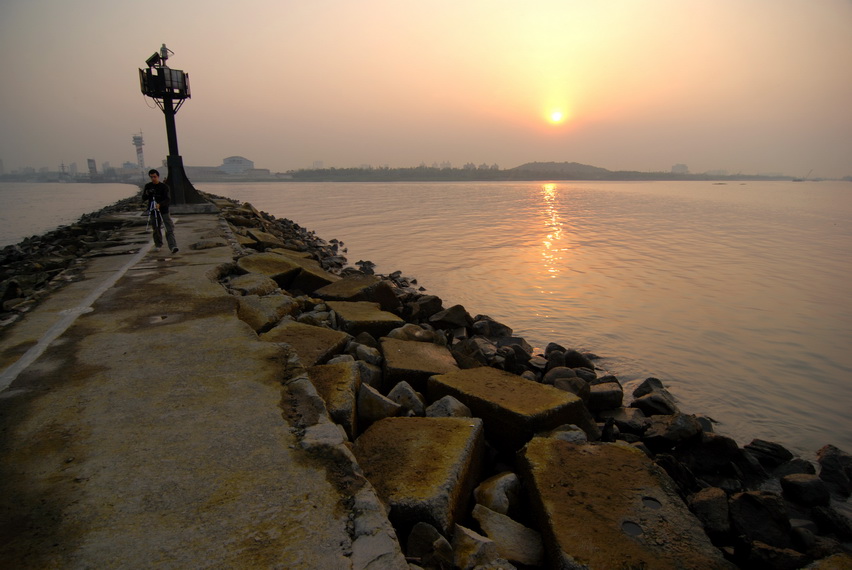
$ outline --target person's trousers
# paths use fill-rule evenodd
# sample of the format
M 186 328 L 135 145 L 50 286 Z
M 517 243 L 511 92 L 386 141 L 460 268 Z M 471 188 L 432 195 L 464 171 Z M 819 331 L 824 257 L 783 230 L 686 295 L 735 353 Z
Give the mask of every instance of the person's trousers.
M 159 213 L 163 224 L 155 224 L 153 228 L 153 239 L 156 247 L 162 247 L 163 243 L 163 238 L 162 234 L 164 228 L 165 230 L 165 235 L 169 250 L 177 248 L 174 232 L 174 224 L 169 213 Z

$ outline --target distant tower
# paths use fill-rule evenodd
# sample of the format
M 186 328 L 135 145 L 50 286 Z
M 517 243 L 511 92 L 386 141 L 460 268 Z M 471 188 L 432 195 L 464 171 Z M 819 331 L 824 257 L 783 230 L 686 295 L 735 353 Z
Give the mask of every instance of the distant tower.
M 132 142 L 136 149 L 137 161 L 138 166 L 140 170 L 144 172 L 145 166 L 143 152 L 144 141 L 143 140 L 142 131 L 141 133 L 132 135 Z

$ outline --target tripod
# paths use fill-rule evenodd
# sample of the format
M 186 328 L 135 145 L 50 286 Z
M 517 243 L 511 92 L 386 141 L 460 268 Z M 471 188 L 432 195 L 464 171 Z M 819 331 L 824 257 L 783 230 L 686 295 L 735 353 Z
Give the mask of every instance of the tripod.
M 156 201 L 152 198 L 149 205 L 148 210 L 148 219 L 146 225 L 146 232 L 153 224 L 153 228 L 159 230 L 163 227 L 163 221 L 162 216 L 160 212 L 156 207 Z

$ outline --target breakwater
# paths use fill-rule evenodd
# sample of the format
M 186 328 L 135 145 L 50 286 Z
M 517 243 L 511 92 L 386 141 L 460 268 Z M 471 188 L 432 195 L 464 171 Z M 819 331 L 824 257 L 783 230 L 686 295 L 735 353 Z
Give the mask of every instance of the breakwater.
M 237 315 L 265 341 L 293 345 L 300 358 L 286 380 L 288 387 L 308 379 L 331 417 L 340 425 L 367 477 L 390 506 L 389 515 L 412 562 L 436 566 L 509 557 L 526 566 L 557 566 L 571 543 L 563 534 L 565 527 L 607 528 L 607 541 L 591 539 L 590 543 L 650 565 L 680 553 L 678 547 L 688 543 L 721 567 L 725 557 L 742 566 L 766 565 L 796 567 L 843 549 L 845 521 L 824 497 L 829 485 L 841 494 L 849 457 L 838 450 L 826 449 L 819 478 L 805 464 L 770 442 L 754 442 L 742 449 L 700 418 L 681 413 L 661 382 L 647 380 L 640 393 L 625 394 L 616 377 L 598 375 L 591 355 L 553 344 L 537 355 L 507 326 L 427 294 L 411 279 L 400 275 L 372 276 L 369 262 L 348 266 L 341 243 L 327 243 L 292 222 L 272 218 L 246 205 L 218 203 L 238 245 L 234 263 L 221 269 L 216 279 L 235 294 Z M 662 512 L 691 530 L 661 541 L 650 540 L 665 529 L 653 514 Z M 290 408 L 293 424 L 308 437 L 316 423 L 295 405 Z M 787 472 L 783 492 L 757 491 L 778 478 L 782 466 Z M 637 498 L 629 493 L 639 472 L 650 474 Z M 10 298 L 8 310 L 13 313 L 28 293 L 21 287 L 22 297 Z M 579 564 L 584 564 L 582 552 L 567 553 Z M 553 488 L 565 490 L 557 500 L 547 492 Z M 442 478 L 429 477 L 443 464 Z M 714 540 L 718 552 L 705 548 Z

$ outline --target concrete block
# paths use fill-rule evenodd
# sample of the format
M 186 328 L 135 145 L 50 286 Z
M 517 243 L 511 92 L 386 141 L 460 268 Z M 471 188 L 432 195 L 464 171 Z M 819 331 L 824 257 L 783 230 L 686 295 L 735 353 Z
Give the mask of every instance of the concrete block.
M 367 429 L 354 443 L 354 453 L 367 478 L 390 509 L 389 517 L 403 537 L 416 522 L 428 522 L 448 537 L 456 520 L 463 516 L 480 470 L 484 445 L 482 420 L 469 418 L 434 418 L 400 417 L 380 420 Z
M 307 367 L 324 363 L 335 354 L 342 352 L 346 345 L 351 339 L 350 335 L 340 331 L 300 323 L 293 321 L 286 321 L 259 336 L 261 340 L 269 342 L 281 342 L 286 343 L 292 347 L 298 355 L 303 366 Z
M 378 303 L 363 301 L 354 302 L 338 301 L 327 301 L 328 307 L 336 313 L 343 330 L 355 336 L 363 332 L 367 332 L 375 338 L 380 338 L 395 328 L 405 323 L 401 318 L 392 313 L 382 311 Z
M 579 397 L 570 393 L 530 381 L 510 373 L 489 367 L 479 367 L 430 377 L 428 381 L 428 401 L 434 401 L 449 394 L 470 408 L 473 415 L 484 420 L 487 437 L 495 445 L 513 450 L 520 448 L 536 433 L 550 430 L 564 424 L 575 424 L 585 431 L 591 441 L 600 439 L 600 431 Z
M 386 387 L 390 387 L 403 380 L 408 382 L 416 390 L 425 392 L 428 378 L 433 375 L 453 372 L 459 370 L 455 360 L 449 350 L 445 347 L 431 343 L 415 341 L 407 341 L 384 337 L 380 339 L 381 349 L 384 355 L 384 379 Z
M 368 301 L 378 303 L 381 309 L 387 311 L 396 311 L 400 306 L 400 302 L 389 282 L 374 275 L 359 274 L 347 276 L 340 280 L 316 290 L 315 295 L 320 298 L 329 301 Z
M 519 455 L 521 475 L 529 488 L 531 505 L 543 535 L 549 568 L 680 568 L 727 569 L 734 568 L 711 543 L 700 523 L 680 499 L 670 478 L 641 452 L 621 444 L 574 444 L 551 438 L 534 438 Z
M 281 288 L 292 290 L 298 290 L 304 293 L 310 293 L 319 288 L 341 279 L 340 277 L 325 271 L 317 261 L 287 254 L 264 252 L 241 257 L 237 261 L 237 266 L 244 271 L 266 275 L 275 280 Z
M 324 401 L 330 417 L 344 428 L 350 440 L 354 440 L 357 433 L 357 413 L 356 400 L 360 382 L 359 366 L 354 362 L 345 362 L 334 364 L 318 365 L 307 368 L 307 375 Z

